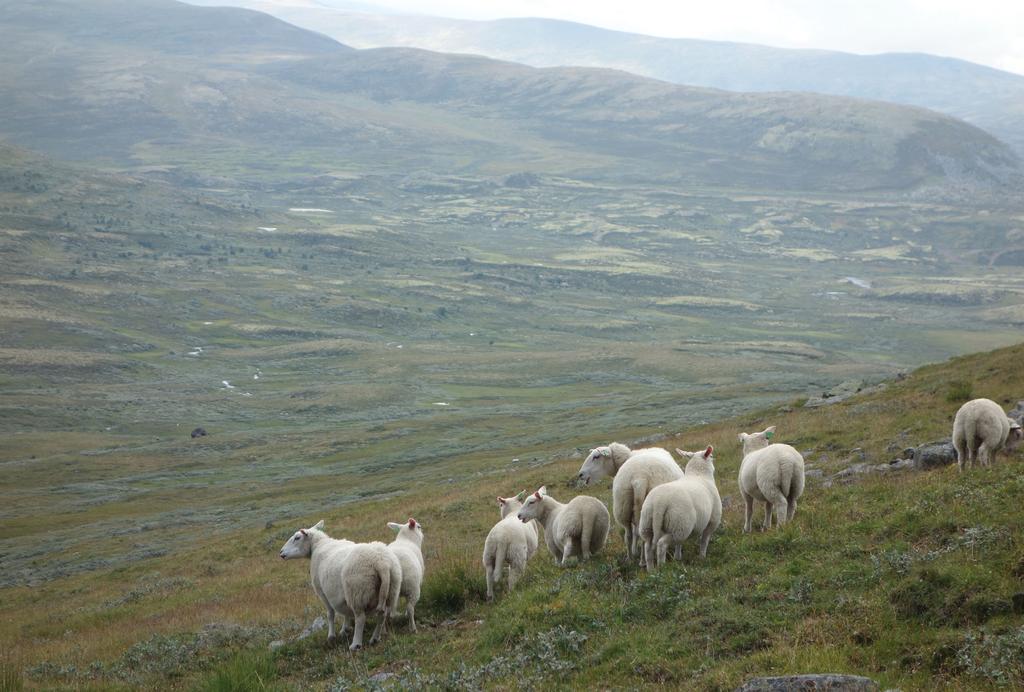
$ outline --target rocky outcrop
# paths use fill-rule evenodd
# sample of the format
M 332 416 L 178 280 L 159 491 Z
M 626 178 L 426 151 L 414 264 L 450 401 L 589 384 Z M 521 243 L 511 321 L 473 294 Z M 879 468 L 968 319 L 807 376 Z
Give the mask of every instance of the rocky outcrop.
M 849 692 L 876 692 L 881 688 L 874 680 L 862 676 L 839 674 L 806 674 L 756 678 L 747 681 L 736 690 L 736 692 L 807 692 L 821 690 L 827 690 Z

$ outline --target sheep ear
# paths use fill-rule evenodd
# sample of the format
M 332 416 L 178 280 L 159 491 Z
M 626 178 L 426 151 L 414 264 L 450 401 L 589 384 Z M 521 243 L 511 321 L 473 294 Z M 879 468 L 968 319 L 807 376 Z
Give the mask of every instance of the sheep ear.
M 506 499 L 501 497 L 502 496 L 497 496 L 497 501 L 500 507 L 506 503 Z
M 740 432 L 738 436 L 738 439 L 742 442 L 746 440 L 748 436 L 748 434 L 744 432 Z
M 690 453 L 681 449 L 677 448 L 675 448 L 675 452 L 682 457 L 686 457 L 690 456 Z
M 388 522 L 387 525 L 390 529 L 396 533 L 400 531 L 403 526 L 403 524 L 392 522 Z
M 540 486 L 542 487 L 538 490 L 538 494 L 542 496 L 546 496 L 548 494 L 546 489 L 546 485 L 544 486 Z
M 710 444 L 703 453 L 703 457 L 706 459 L 710 457 L 713 452 L 713 448 Z
M 309 535 L 305 529 L 300 529 L 299 531 L 304 537 Z
M 313 529 L 318 530 L 323 530 L 325 523 L 323 519 L 321 519 L 317 524 L 312 527 Z
M 770 440 L 773 436 L 777 426 L 770 426 L 764 430 L 762 434 L 766 439 Z
M 408 526 L 410 529 L 414 529 L 417 527 L 417 523 L 415 519 L 410 517 L 408 520 Z

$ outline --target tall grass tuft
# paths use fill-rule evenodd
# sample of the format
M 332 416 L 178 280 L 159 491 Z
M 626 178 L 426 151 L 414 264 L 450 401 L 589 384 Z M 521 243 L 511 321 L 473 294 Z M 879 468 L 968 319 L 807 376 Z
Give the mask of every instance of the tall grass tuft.
M 946 401 L 950 403 L 963 403 L 972 399 L 972 385 L 969 381 L 958 380 L 949 383 L 946 395 Z
M 469 552 L 464 551 L 459 553 L 445 555 L 434 568 L 427 572 L 424 581 L 420 604 L 429 615 L 445 617 L 461 612 L 469 603 L 482 601 L 486 594 L 482 568 L 479 563 Z
M 267 653 L 241 652 L 206 675 L 195 688 L 199 692 L 252 692 L 266 690 L 277 690 L 285 688 L 274 683 L 277 671 L 272 654 Z
M 14 661 L 4 658 L 0 660 L 0 692 L 20 692 L 24 687 L 24 682 L 21 670 L 21 666 Z

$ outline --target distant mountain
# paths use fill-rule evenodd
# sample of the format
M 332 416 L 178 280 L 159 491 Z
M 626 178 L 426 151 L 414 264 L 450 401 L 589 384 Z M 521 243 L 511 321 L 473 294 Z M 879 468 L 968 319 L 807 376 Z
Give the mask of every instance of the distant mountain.
M 534 68 L 482 58 L 406 49 L 356 50 L 249 10 L 195 7 L 166 0 L 57 0 L 48 3 L 0 2 L 0 33 L 6 55 L 0 74 L 0 137 L 59 157 L 146 165 L 176 163 L 220 169 L 230 166 L 259 172 L 272 164 L 277 172 L 331 170 L 340 165 L 367 170 L 505 172 L 523 170 L 621 180 L 656 179 L 743 188 L 876 190 L 905 189 L 924 183 L 966 185 L 1014 182 L 1020 178 L 1020 160 L 1005 145 L 973 126 L 926 110 L 870 101 L 797 93 L 743 94 L 674 85 L 613 70 L 586 68 Z
M 1024 154 L 1024 76 L 955 59 L 916 53 L 862 55 L 820 50 L 791 50 L 751 44 L 688 39 L 670 39 L 613 31 L 566 21 L 533 18 L 472 21 L 423 16 L 372 14 L 350 10 L 347 3 L 271 0 L 232 0 L 231 4 L 261 9 L 296 25 L 320 31 L 354 47 L 408 46 L 443 52 L 470 53 L 537 66 L 583 66 L 615 68 L 680 84 L 749 92 L 802 91 L 875 99 L 929 108 L 964 120 L 989 131 Z

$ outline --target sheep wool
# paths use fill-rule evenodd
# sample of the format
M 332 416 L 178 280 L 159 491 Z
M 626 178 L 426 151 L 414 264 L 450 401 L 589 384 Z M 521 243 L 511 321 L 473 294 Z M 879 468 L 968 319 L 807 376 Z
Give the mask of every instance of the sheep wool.
M 647 569 L 651 570 L 665 563 L 669 548 L 674 548 L 676 560 L 680 559 L 682 543 L 691 535 L 700 535 L 700 555 L 705 558 L 710 538 L 721 523 L 722 507 L 720 495 L 715 483 L 713 447 L 709 446 L 705 450 L 697 452 L 676 451 L 687 461 L 684 478 L 659 485 L 651 490 L 644 502 L 640 515 L 639 528 L 644 547 Z
M 1002 408 L 992 400 L 982 398 L 969 401 L 958 410 L 954 420 L 952 438 L 958 460 L 958 468 L 962 472 L 965 466 L 970 467 L 977 461 L 981 466 L 988 466 L 995 458 L 998 452 L 1005 449 L 1007 453 L 1012 452 L 1024 436 L 1019 423 L 1007 416 Z
M 362 648 L 364 630 L 367 613 L 375 611 L 381 614 L 370 643 L 378 642 L 386 632 L 386 627 L 392 605 L 398 601 L 402 584 L 402 570 L 398 557 L 382 542 L 353 545 L 345 559 L 341 572 L 341 583 L 346 604 L 353 614 L 355 624 L 350 651 Z
M 400 595 L 406 599 L 406 610 L 411 631 L 416 632 L 415 607 L 420 597 L 425 568 L 422 550 L 423 535 L 422 526 L 413 517 L 404 523 L 388 522 L 388 526 L 397 534 L 388 548 L 397 557 L 400 564 L 402 577 L 401 582 Z M 398 598 L 391 605 L 392 618 L 397 615 Z
M 497 501 L 502 519 L 492 527 L 485 541 L 482 560 L 485 571 L 488 600 L 493 600 L 495 584 L 500 581 L 503 569 L 508 564 L 507 590 L 511 591 L 524 572 L 528 561 L 536 552 L 538 544 L 538 528 L 535 519 L 523 524 L 517 517 L 526 495 L 525 489 L 517 496 L 508 498 L 498 497 Z
M 797 450 L 787 444 L 769 443 L 775 432 L 775 425 L 763 431 L 751 434 L 741 432 L 738 437 L 743 444 L 743 458 L 739 472 L 739 489 L 745 503 L 744 532 L 751 532 L 755 499 L 765 503 L 765 518 L 763 530 L 770 529 L 773 511 L 778 525 L 782 525 L 793 518 L 797 507 L 797 502 L 803 493 L 805 482 L 803 457 Z
M 599 499 L 588 496 L 578 496 L 566 504 L 562 504 L 547 494 L 546 487 L 542 487 L 526 499 L 516 516 L 525 523 L 535 519 L 544 527 L 546 543 L 550 551 L 563 567 L 567 566 L 569 558 L 575 554 L 579 560 L 586 560 L 601 550 L 606 542 L 610 521 L 608 510 Z
M 356 544 L 350 540 L 332 538 L 323 531 L 324 521 L 322 520 L 312 527 L 298 530 L 286 542 L 280 552 L 280 558 L 285 559 L 307 558 L 311 560 L 310 571 L 311 584 L 314 591 L 323 603 L 327 612 L 328 635 L 327 642 L 332 645 L 338 637 L 335 627 L 335 615 L 340 614 L 342 618 L 341 635 L 347 630 L 347 618 L 351 612 L 347 607 L 341 582 L 341 572 L 349 552 Z

